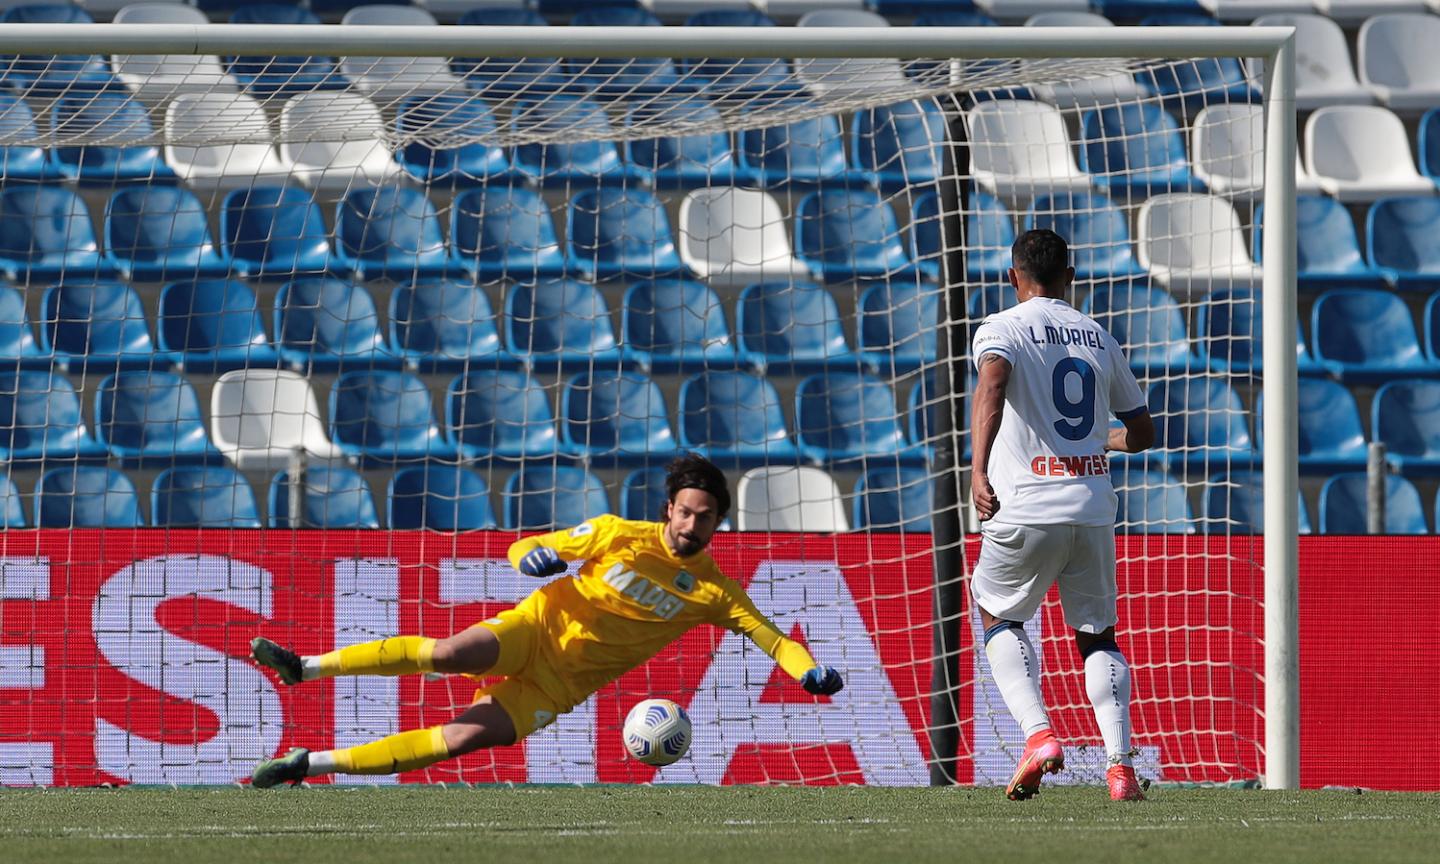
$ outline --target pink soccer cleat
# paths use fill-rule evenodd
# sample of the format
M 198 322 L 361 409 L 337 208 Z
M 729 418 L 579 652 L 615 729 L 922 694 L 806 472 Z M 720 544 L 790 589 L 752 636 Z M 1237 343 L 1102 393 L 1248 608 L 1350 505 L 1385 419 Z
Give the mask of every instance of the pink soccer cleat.
M 1141 801 L 1145 798 L 1133 767 L 1128 765 L 1112 765 L 1107 771 L 1106 779 L 1111 799 L 1115 801 Z
M 1025 750 L 1014 774 L 1006 789 L 1006 796 L 1011 800 L 1026 800 L 1038 793 L 1042 777 L 1046 773 L 1056 773 L 1064 767 L 1064 752 L 1051 730 L 1045 729 L 1030 736 L 1027 740 Z

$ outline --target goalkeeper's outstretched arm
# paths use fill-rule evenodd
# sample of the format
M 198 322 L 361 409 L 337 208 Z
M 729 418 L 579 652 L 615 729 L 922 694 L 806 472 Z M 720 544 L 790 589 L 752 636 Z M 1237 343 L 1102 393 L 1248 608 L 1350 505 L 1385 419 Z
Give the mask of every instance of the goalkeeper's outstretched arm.
M 819 665 L 804 646 L 781 633 L 770 620 L 758 611 L 748 596 L 741 592 L 739 598 L 734 598 L 721 624 L 734 632 L 742 633 L 774 659 L 782 669 L 812 694 L 831 695 L 843 689 L 843 680 L 837 669 Z

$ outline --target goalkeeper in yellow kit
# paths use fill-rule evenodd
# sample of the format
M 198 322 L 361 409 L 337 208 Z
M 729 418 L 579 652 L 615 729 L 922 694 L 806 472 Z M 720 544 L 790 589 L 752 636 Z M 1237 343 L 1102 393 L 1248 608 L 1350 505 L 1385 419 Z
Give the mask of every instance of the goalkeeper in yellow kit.
M 261 637 L 250 643 L 255 661 L 276 671 L 287 685 L 337 675 L 400 675 L 432 672 L 501 678 L 479 690 L 473 705 L 442 726 L 399 733 L 364 745 L 329 751 L 294 750 L 256 766 L 251 782 L 260 789 L 329 773 L 388 774 L 414 770 L 482 748 L 511 745 L 552 722 L 604 685 L 641 664 L 686 631 L 705 622 L 747 635 L 810 693 L 830 695 L 844 686 L 836 669 L 818 666 L 805 647 L 785 637 L 760 613 L 744 590 L 722 573 L 704 550 L 729 508 L 730 498 L 723 472 L 704 458 L 689 454 L 672 462 L 667 471 L 667 504 L 661 522 L 630 521 L 602 515 L 571 529 L 519 540 L 507 551 L 511 564 L 522 574 L 542 578 L 565 573 L 567 560 L 583 560 L 577 576 L 551 580 L 513 608 L 444 640 L 402 635 L 305 658 Z

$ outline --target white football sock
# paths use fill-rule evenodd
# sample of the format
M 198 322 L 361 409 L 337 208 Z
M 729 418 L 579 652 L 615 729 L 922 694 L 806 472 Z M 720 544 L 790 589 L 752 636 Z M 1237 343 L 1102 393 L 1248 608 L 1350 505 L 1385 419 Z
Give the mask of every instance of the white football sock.
M 1087 690 L 1105 746 L 1109 764 L 1131 765 L 1131 728 L 1129 707 L 1131 684 L 1130 670 L 1125 657 L 1115 648 L 1104 648 L 1091 652 L 1084 662 Z
M 336 772 L 337 768 L 334 751 L 314 751 L 309 754 L 309 759 L 307 776 L 312 777 L 319 776 Z
M 1021 726 L 1027 738 L 1039 731 L 1051 728 L 1042 699 L 1039 684 L 1039 667 L 1034 650 L 1023 628 L 997 626 L 987 633 L 985 651 L 996 683 L 1012 716 Z
M 302 656 L 301 660 L 302 666 L 302 680 L 307 681 L 317 680 L 323 676 L 321 671 L 320 656 L 316 655 L 313 656 Z

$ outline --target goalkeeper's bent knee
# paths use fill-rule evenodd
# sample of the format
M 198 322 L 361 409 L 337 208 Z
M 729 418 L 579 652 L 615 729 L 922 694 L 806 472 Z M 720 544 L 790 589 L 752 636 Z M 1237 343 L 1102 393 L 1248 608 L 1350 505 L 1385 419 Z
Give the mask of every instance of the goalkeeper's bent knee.
M 399 636 L 345 647 L 319 656 L 316 677 L 328 677 L 338 675 L 371 675 L 394 676 L 434 671 L 433 658 L 436 639 L 417 636 Z
M 449 758 L 449 751 L 443 735 L 443 727 L 438 726 L 391 735 L 370 743 L 331 752 L 327 755 L 336 772 L 350 774 L 385 774 L 400 773 L 426 767 Z

